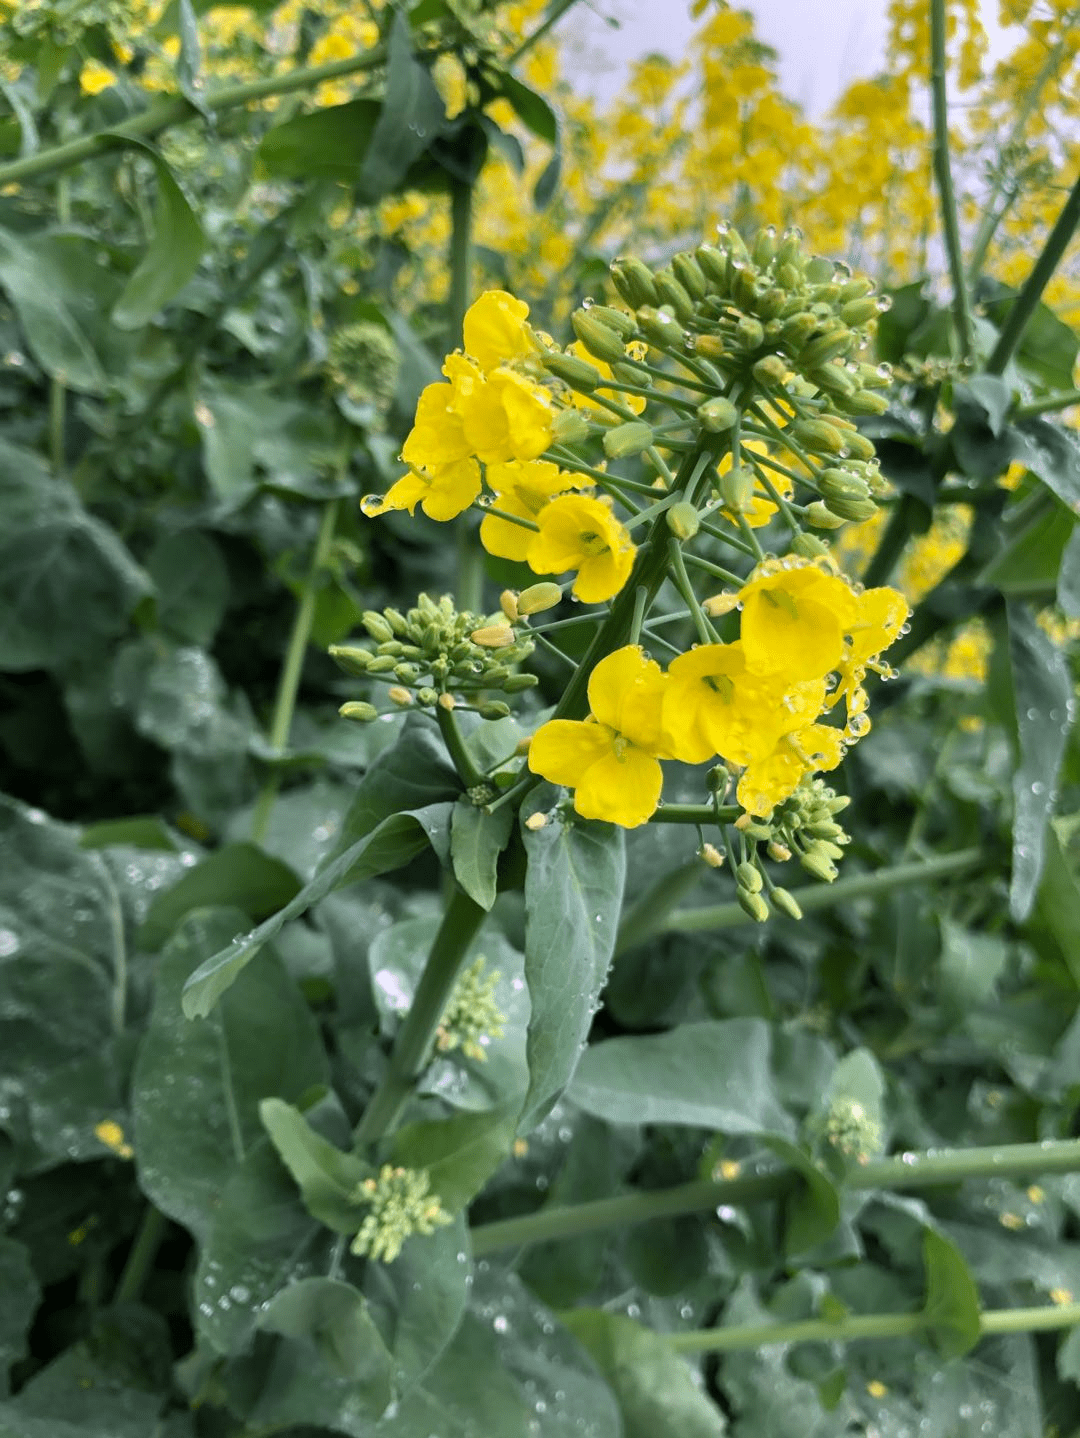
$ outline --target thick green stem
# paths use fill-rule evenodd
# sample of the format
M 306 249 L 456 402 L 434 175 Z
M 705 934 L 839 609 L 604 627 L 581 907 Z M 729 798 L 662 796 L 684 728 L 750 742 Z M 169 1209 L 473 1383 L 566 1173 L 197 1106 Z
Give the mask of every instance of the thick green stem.
M 447 352 L 462 346 L 464 317 L 471 303 L 473 278 L 473 183 L 454 177 L 451 181 L 451 231 L 449 251 L 450 284 L 447 321 Z M 482 605 L 483 582 L 483 554 L 479 541 L 477 523 L 461 520 L 456 531 L 456 596 L 459 609 L 478 613 Z
M 779 1167 L 767 1172 L 715 1181 L 698 1180 L 664 1189 L 647 1190 L 575 1205 L 553 1206 L 531 1214 L 477 1226 L 470 1232 L 474 1255 L 481 1256 L 500 1249 L 580 1236 L 604 1229 L 731 1206 L 741 1206 L 780 1197 L 802 1182 L 796 1171 Z M 900 1191 L 953 1185 L 967 1180 L 993 1178 L 1010 1179 L 1080 1171 L 1080 1140 L 924 1152 L 908 1152 L 854 1166 L 840 1186 L 849 1191 Z
M 1078 178 L 1032 270 L 1010 310 L 996 345 L 987 362 L 986 369 L 988 374 L 1001 375 L 1022 340 L 1024 333 L 1044 290 L 1055 272 L 1080 222 L 1080 180 Z
M 356 1145 L 373 1144 L 393 1127 L 427 1062 L 432 1040 L 465 956 L 485 916 L 485 911 L 461 889 L 455 886 L 430 952 L 411 1006 L 396 1039 L 386 1072 L 376 1089 L 355 1131 Z
M 625 913 L 619 926 L 612 958 L 617 959 L 621 954 L 645 942 L 654 935 L 663 931 L 667 917 L 679 902 L 697 886 L 706 870 L 703 861 L 696 855 L 679 868 L 667 873 L 644 893 Z
M 878 897 L 899 888 L 937 882 L 971 870 L 986 862 L 986 853 L 980 849 L 970 849 L 926 861 L 907 863 L 839 880 L 830 885 L 819 883 L 791 890 L 793 896 L 804 913 L 868 897 Z M 679 932 L 710 931 L 753 922 L 736 902 L 678 911 L 668 917 L 664 929 Z
M 961 357 L 969 361 L 973 354 L 973 324 L 960 241 L 957 208 L 952 177 L 948 133 L 946 36 L 945 31 L 945 0 L 931 0 L 930 13 L 931 63 L 931 89 L 933 113 L 933 168 L 939 194 L 943 232 L 953 292 L 953 311 Z
M 712 804 L 668 803 L 664 801 L 650 818 L 649 823 L 660 823 L 691 824 L 703 826 L 734 821 L 742 811 L 741 806 L 733 805 L 716 807 Z
M 59 478 L 63 475 L 65 467 L 66 409 L 66 384 L 54 375 L 50 382 L 49 405 L 49 450 L 50 462 L 54 477 Z M 56 197 L 58 222 L 63 225 L 69 223 L 71 215 L 69 182 L 67 176 L 63 175 L 58 179 Z
M 339 505 L 339 500 L 329 500 L 324 508 L 310 567 L 301 595 L 280 677 L 269 737 L 270 748 L 279 753 L 286 749 L 293 717 L 303 662 L 313 623 L 320 577 L 328 561 Z M 277 769 L 268 772 L 256 802 L 252 820 L 251 835 L 253 842 L 260 843 L 264 840 L 280 781 Z
M 871 588 L 887 583 L 913 531 L 913 524 L 920 502 L 905 494 L 891 512 L 884 532 L 862 578 L 866 586 Z
M 144 110 L 127 118 L 120 124 L 0 166 L 0 186 L 22 182 L 74 166 L 125 143 L 125 137 L 145 139 L 175 125 L 199 118 L 202 112 L 181 96 L 164 96 Z M 378 68 L 386 59 L 385 48 L 379 46 L 348 59 L 224 87 L 205 95 L 206 107 L 215 113 L 273 96 L 313 89 L 323 81 Z
M 1011 419 L 1018 420 L 1035 417 L 1047 413 L 1054 412 L 1080 404 L 1080 388 L 1044 396 L 1027 404 L 1016 406 L 1011 412 Z
M 147 1204 L 135 1235 L 113 1299 L 114 1304 L 133 1302 L 138 1299 L 168 1225 L 168 1219 L 153 1204 Z
M 435 710 L 437 722 L 445 744 L 458 775 L 467 788 L 484 785 L 485 777 L 472 760 L 465 743 L 453 711 L 444 708 L 440 705 Z

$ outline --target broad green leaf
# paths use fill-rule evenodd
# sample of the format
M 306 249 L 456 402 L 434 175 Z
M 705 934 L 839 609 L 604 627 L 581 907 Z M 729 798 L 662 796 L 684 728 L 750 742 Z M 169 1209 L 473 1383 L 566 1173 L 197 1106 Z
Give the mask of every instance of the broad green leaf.
M 110 527 L 87 514 L 69 484 L 52 479 L 36 454 L 0 440 L 0 670 L 59 669 L 101 654 L 125 629 L 138 601 L 151 589 L 149 581 Z
M 573 1102 L 589 1113 L 613 1123 L 668 1123 L 707 1128 L 726 1133 L 770 1133 L 791 1137 L 794 1132 L 793 1122 L 776 1097 L 772 1065 L 771 1027 L 765 1020 L 749 1018 L 685 1024 L 662 1034 L 614 1038 L 588 1048 L 579 1064 L 569 1093 Z
M 508 72 L 501 72 L 497 78 L 498 87 L 522 122 L 539 138 L 554 146 L 558 143 L 558 120 L 551 106 L 543 96 Z
M 432 834 L 442 837 L 449 831 L 450 805 L 437 803 L 419 811 L 393 814 L 326 866 L 286 906 L 255 929 L 240 935 L 206 959 L 184 984 L 183 1011 L 188 1018 L 205 1017 L 260 950 L 287 922 L 301 915 L 337 888 L 403 866 L 430 842 Z
M 428 1171 L 432 1187 L 449 1213 L 456 1213 L 470 1202 L 509 1154 L 515 1135 L 519 1104 L 511 1103 L 501 1107 L 478 1112 L 466 1112 L 438 1121 L 417 1121 L 404 1126 L 393 1138 L 393 1161 L 406 1167 L 423 1168 Z
M 835 1231 L 840 1220 L 840 1202 L 838 1190 L 830 1177 L 818 1166 L 804 1149 L 775 1135 L 767 1135 L 764 1143 L 800 1176 L 801 1183 L 786 1196 L 783 1204 L 785 1225 L 784 1239 L 786 1252 L 789 1256 L 799 1254 L 826 1242 Z
M 0 1233 L 0 1393 L 6 1392 L 10 1367 L 26 1355 L 28 1333 L 41 1297 L 41 1292 L 26 1246 Z
M 146 324 L 177 295 L 195 273 L 207 243 L 202 227 L 166 162 L 156 150 L 140 141 L 127 139 L 152 160 L 157 175 L 158 195 L 153 232 L 146 250 L 112 310 L 112 322 L 123 329 L 136 329 Z
M 25 240 L 0 229 L 0 284 L 8 293 L 33 356 L 47 373 L 75 390 L 97 395 L 107 393 L 109 383 L 99 354 L 87 333 L 83 316 L 75 314 L 79 299 L 72 291 L 59 245 L 50 237 Z
M 1063 655 L 1045 635 L 1027 609 L 1016 603 L 1008 605 L 1009 648 L 1020 759 L 1013 776 L 1014 820 L 1010 908 L 1014 919 L 1024 920 L 1032 909 L 1043 865 L 1047 824 L 1052 811 L 1059 771 L 1075 709 L 1072 681 Z
M 83 1438 L 142 1438 L 155 1431 L 168 1396 L 163 1387 L 149 1392 L 146 1385 L 132 1383 L 120 1364 L 116 1364 L 107 1339 L 93 1343 L 79 1342 L 65 1349 L 46 1366 L 36 1371 L 11 1404 L 12 1418 L 8 1418 L 0 1405 L 0 1436 L 22 1438 L 65 1438 L 68 1433 Z
M 445 125 L 445 107 L 427 69 L 414 58 L 409 23 L 396 11 L 390 29 L 386 91 L 358 177 L 358 192 L 364 203 L 373 203 L 399 186 L 409 168 L 429 146 Z
M 1056 1358 L 1056 1370 L 1059 1377 L 1080 1386 L 1080 1327 L 1073 1327 L 1060 1343 Z
M 507 806 L 489 813 L 475 805 L 463 794 L 456 802 L 452 815 L 450 853 L 455 876 L 461 886 L 479 906 L 489 911 L 495 901 L 498 859 L 510 838 L 514 816 L 512 809 Z
M 342 1151 L 312 1128 L 298 1109 L 278 1099 L 264 1099 L 259 1107 L 261 1121 L 277 1153 L 297 1184 L 306 1208 L 318 1220 L 338 1232 L 354 1234 L 359 1228 L 364 1216 L 363 1208 L 354 1197 L 359 1184 L 371 1174 L 370 1166 L 352 1154 Z
M 397 1259 L 390 1265 L 370 1261 L 363 1269 L 362 1289 L 372 1315 L 393 1357 L 395 1385 L 402 1392 L 422 1380 L 447 1349 L 464 1316 L 473 1279 L 464 1217 L 460 1214 L 452 1224 L 438 1228 L 429 1236 L 417 1235 L 406 1241 Z
M 1066 390 L 1072 386 L 1074 369 L 1080 347 L 1075 332 L 1045 304 L 1039 302 L 1025 326 L 1016 355 L 1019 364 L 1052 390 Z M 980 281 L 980 298 L 988 316 L 999 329 L 1003 327 L 1016 296 L 1016 291 L 985 278 Z
M 342 105 L 321 108 L 292 118 L 270 129 L 259 144 L 257 156 L 267 171 L 277 178 L 307 180 L 314 178 L 333 180 L 350 185 L 356 184 L 383 108 L 374 100 L 358 99 Z
M 938 1352 L 945 1358 L 956 1358 L 971 1350 L 979 1340 L 980 1331 L 978 1291 L 966 1262 L 954 1244 L 938 1231 L 928 1228 L 924 1231 L 923 1248 L 926 1279 L 926 1297 L 923 1311 L 927 1324 L 927 1333 Z
M 154 1008 L 136 1060 L 132 1094 L 140 1183 L 159 1208 L 205 1241 L 227 1180 L 263 1131 L 259 1116 L 259 1101 L 272 1096 L 292 1101 L 327 1078 L 327 1062 L 316 1024 L 299 991 L 272 950 L 236 981 L 212 1016 L 194 1024 L 184 1018 L 180 1003 L 182 988 L 194 968 L 247 922 L 239 910 L 216 909 L 190 913 L 164 952 L 157 966 Z
M 139 815 L 126 818 L 107 820 L 83 828 L 79 841 L 80 847 L 87 849 L 103 849 L 118 845 L 126 845 L 136 849 L 167 852 L 175 854 L 180 852 L 181 844 L 164 820 L 154 815 Z
M 1022 463 L 1034 473 L 1073 514 L 1080 512 L 1080 448 L 1074 435 L 1058 424 L 1037 417 L 1017 422 L 1011 429 L 1013 459 Z
M 1060 950 L 1075 984 L 1080 988 L 1080 884 L 1067 859 L 1058 831 L 1058 821 L 1051 821 L 1047 834 L 1044 865 L 1032 919 L 1050 933 Z
M 461 783 L 440 741 L 425 724 L 407 722 L 396 744 L 378 757 L 363 777 L 344 821 L 335 856 L 369 834 L 384 820 L 401 811 L 414 811 L 446 801 L 454 802 L 461 793 Z M 437 841 L 433 836 L 432 843 L 441 857 L 449 855 L 451 838 L 449 823 Z
M 689 1365 L 658 1335 L 623 1315 L 598 1309 L 580 1308 L 562 1315 L 563 1324 L 582 1343 L 613 1390 L 623 1422 L 623 1438 L 720 1438 L 728 1429 L 721 1411 L 707 1398 Z
M 147 558 L 146 566 L 157 592 L 156 614 L 159 626 L 179 641 L 205 647 L 211 644 L 224 616 L 229 593 L 228 573 L 218 543 L 196 528 L 160 536 Z
M 342 493 L 342 485 L 332 477 L 331 469 L 338 459 L 334 433 L 309 407 L 288 396 L 273 393 L 267 386 L 245 385 L 218 378 L 201 389 L 193 411 L 202 436 L 204 468 L 212 490 L 227 515 L 247 501 L 260 485 L 307 498 L 329 498 Z
M 610 964 L 622 901 L 625 873 L 624 832 L 611 825 L 559 819 L 534 832 L 521 824 L 528 864 L 525 885 L 526 927 L 525 971 L 532 1008 L 528 1039 L 530 1086 L 520 1124 L 525 1133 L 546 1115 L 574 1074 Z
M 1046 512 L 1036 515 L 987 566 L 979 577 L 979 584 L 991 585 L 1010 597 L 1037 597 L 1050 598 L 1058 587 L 1060 569 L 1075 523 L 1074 515 L 1058 501 L 1052 499 Z
M 263 919 L 288 904 L 300 890 L 300 881 L 292 869 L 251 843 L 238 843 L 225 846 L 211 853 L 190 869 L 152 904 L 140 931 L 140 945 L 150 951 L 161 947 L 188 913 L 196 909 L 233 905 L 254 920 Z
M 939 991 L 945 1004 L 960 1012 L 992 1000 L 1010 954 L 1010 946 L 1002 936 L 975 932 L 943 916 L 941 922 L 942 941 Z
M 369 1314 L 362 1294 L 349 1284 L 326 1278 L 301 1279 L 279 1292 L 261 1315 L 260 1328 L 313 1346 L 320 1365 L 324 1365 L 334 1377 L 358 1386 L 370 1403 L 373 1417 L 380 1415 L 392 1397 L 390 1356 Z M 309 1421 L 313 1414 L 301 1414 L 301 1421 Z
M 1080 618 L 1080 527 L 1076 527 L 1073 531 L 1064 549 L 1058 575 L 1057 602 L 1068 618 Z

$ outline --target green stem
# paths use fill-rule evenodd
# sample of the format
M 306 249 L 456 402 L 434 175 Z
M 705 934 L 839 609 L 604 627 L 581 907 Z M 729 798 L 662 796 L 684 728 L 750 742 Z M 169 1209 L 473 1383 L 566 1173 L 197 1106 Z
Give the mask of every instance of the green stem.
M 648 591 L 644 586 L 638 586 L 635 595 L 635 604 L 628 639 L 629 643 L 635 645 L 639 644 L 649 598 Z
M 673 538 L 669 541 L 669 559 L 671 566 L 671 576 L 690 612 L 693 623 L 701 643 L 707 645 L 716 643 L 718 638 L 700 604 L 688 576 L 681 545 L 677 539 Z
M 1045 413 L 1058 411 L 1080 403 L 1080 388 L 1068 391 L 1055 393 L 1016 407 L 1011 411 L 1011 418 L 1018 420 L 1035 417 Z
M 148 108 L 127 118 L 121 125 L 107 128 L 0 166 L 0 186 L 38 178 L 43 175 L 72 167 L 124 143 L 126 137 L 147 138 L 175 125 L 199 118 L 201 112 L 182 96 L 163 96 Z M 226 86 L 205 95 L 207 107 L 216 113 L 269 97 L 313 89 L 323 81 L 378 68 L 386 59 L 385 49 L 380 46 L 348 59 L 252 81 Z
M 475 764 L 468 751 L 453 711 L 437 705 L 435 711 L 438 726 L 454 766 L 467 789 L 485 784 L 485 777 Z
M 335 499 L 327 502 L 324 508 L 309 571 L 303 587 L 280 677 L 269 737 L 270 748 L 281 754 L 287 747 L 299 685 L 302 666 L 314 619 L 319 580 L 328 560 L 340 501 Z M 265 837 L 280 781 L 280 773 L 274 769 L 268 772 L 256 802 L 252 820 L 251 835 L 253 843 L 261 843 Z
M 168 1225 L 168 1218 L 152 1205 L 147 1203 L 127 1257 L 113 1300 L 115 1304 L 135 1301 L 139 1298 L 144 1284 Z
M 663 931 L 666 918 L 678 903 L 698 885 L 705 871 L 703 861 L 696 855 L 682 866 L 667 873 L 646 891 L 625 913 L 619 925 L 613 955 L 614 960 L 628 950 L 641 945 L 656 934 Z
M 735 805 L 721 806 L 719 810 L 712 804 L 688 804 L 663 802 L 650 818 L 649 823 L 693 824 L 703 826 L 721 822 L 733 822 L 742 811 L 741 806 Z
M 861 577 L 866 586 L 871 588 L 887 583 L 912 532 L 912 523 L 918 502 L 905 495 L 891 512 L 884 532 L 868 564 L 865 572 Z
M 973 355 L 974 331 L 960 241 L 957 211 L 950 161 L 948 131 L 945 0 L 930 0 L 931 86 L 933 117 L 933 168 L 939 194 L 943 231 L 953 293 L 953 311 L 961 357 L 969 362 Z
M 1080 222 L 1080 178 L 1074 185 L 1037 261 L 1008 313 L 1003 329 L 986 365 L 986 372 L 992 375 L 1001 375 L 1020 342 L 1043 292 L 1056 270 Z
M 474 254 L 473 239 L 473 183 L 451 176 L 451 230 L 449 250 L 450 282 L 447 323 L 447 352 L 462 346 L 464 318 L 472 299 Z M 456 528 L 456 596 L 458 607 L 463 611 L 479 612 L 482 604 L 484 571 L 482 550 L 478 536 L 478 524 L 462 521 Z
M 556 6 L 540 25 L 528 36 L 521 43 L 516 50 L 512 52 L 505 63 L 507 68 L 514 64 L 544 37 L 563 15 L 575 4 L 578 0 L 558 0 Z
M 984 850 L 974 848 L 924 861 L 907 863 L 839 880 L 830 885 L 818 883 L 793 890 L 792 895 L 804 912 L 832 907 L 866 897 L 878 897 L 898 888 L 941 881 L 968 871 L 987 861 Z M 667 930 L 682 932 L 710 931 L 752 922 L 736 902 L 679 911 L 669 916 L 665 926 Z
M 49 406 L 49 448 L 50 462 L 54 477 L 59 478 L 63 475 L 65 467 L 66 399 L 66 386 L 62 380 L 54 376 L 50 381 Z M 63 175 L 58 178 L 56 197 L 58 223 L 63 224 L 69 223 L 71 215 L 69 182 L 67 176 Z
M 393 1127 L 426 1064 L 432 1040 L 465 956 L 485 916 L 485 911 L 461 889 L 455 886 L 430 952 L 411 1006 L 399 1032 L 386 1070 L 354 1132 L 357 1146 L 375 1143 Z
M 598 1230 L 711 1210 L 721 1206 L 740 1206 L 781 1197 L 801 1181 L 796 1171 L 778 1167 L 765 1172 L 723 1180 L 697 1180 L 664 1189 L 645 1190 L 579 1204 L 547 1207 L 531 1214 L 480 1225 L 471 1230 L 472 1251 L 477 1258 L 499 1249 L 581 1236 Z M 898 1154 L 852 1167 L 840 1186 L 847 1191 L 898 1191 L 954 1185 L 967 1180 L 1017 1178 L 1080 1171 L 1080 1140 Z

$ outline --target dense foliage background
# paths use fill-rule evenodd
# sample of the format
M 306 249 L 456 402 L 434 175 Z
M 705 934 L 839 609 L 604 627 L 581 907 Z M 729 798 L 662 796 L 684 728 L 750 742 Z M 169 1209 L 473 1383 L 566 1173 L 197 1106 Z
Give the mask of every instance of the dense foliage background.
M 873 1435 L 1078 1435 L 1080 1360 L 1080 1320 L 1080 1160 L 1072 1146 L 1080 1100 L 1080 763 L 1074 721 L 1080 586 L 1076 248 L 1078 11 L 1063 0 L 1002 3 L 1017 47 L 989 69 L 975 0 L 947 5 L 952 172 L 968 301 L 957 300 L 935 189 L 928 4 L 893 0 L 888 73 L 854 84 L 819 123 L 784 96 L 748 13 L 705 3 L 686 63 L 646 58 L 606 112 L 574 90 L 554 23 L 570 5 L 446 0 L 223 5 L 5 0 L 0 33 L 0 1168 L 0 1432 L 5 1438 L 546 1435 Z M 611 298 L 606 262 L 626 248 L 656 263 L 710 235 L 719 221 L 801 226 L 812 249 L 865 270 L 893 295 L 875 342 L 896 375 L 887 414 L 864 422 L 894 490 L 878 517 L 839 533 L 833 548 L 851 575 L 899 585 L 917 607 L 866 737 L 836 775 L 852 840 L 835 886 L 794 882 L 807 917 L 751 924 L 726 873 L 701 863 L 694 828 L 648 826 L 617 842 L 594 824 L 557 849 L 544 832 L 509 852 L 449 853 L 450 814 L 463 789 L 432 727 L 403 712 L 351 726 L 336 711 L 359 691 L 325 652 L 359 630 L 363 612 L 446 592 L 482 610 L 522 574 L 421 517 L 363 518 L 358 499 L 397 478 L 399 445 L 473 294 L 508 287 L 559 340 L 583 297 Z M 483 1062 L 462 1045 L 437 1055 L 380 1161 L 426 1168 L 452 1220 L 384 1264 L 347 1251 L 312 1133 L 348 1151 L 439 926 L 449 868 L 493 903 L 473 953 L 499 973 Z M 539 687 L 469 740 L 488 765 L 510 754 L 565 682 L 558 657 L 537 651 Z M 874 1342 L 844 1342 L 848 1315 L 925 1313 L 926 1320 Z M 757 1329 L 814 1319 L 841 1325 L 815 1342 L 769 1346 Z M 221 981 L 181 1007 L 189 975 L 222 953 Z M 980 1340 L 979 1311 L 1034 1309 L 1053 1319 L 1001 1322 Z M 1050 232 L 1047 273 L 1028 281 Z M 934 1171 L 938 1149 L 968 1153 Z

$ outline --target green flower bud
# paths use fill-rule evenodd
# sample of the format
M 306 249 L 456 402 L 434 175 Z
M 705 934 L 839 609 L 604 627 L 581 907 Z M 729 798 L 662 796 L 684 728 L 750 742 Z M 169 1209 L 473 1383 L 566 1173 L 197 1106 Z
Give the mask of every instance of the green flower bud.
M 819 319 L 807 310 L 802 310 L 785 319 L 781 331 L 782 339 L 797 352 L 805 346 L 819 326 Z
M 574 445 L 581 442 L 587 438 L 591 432 L 589 422 L 578 408 L 569 407 L 556 412 L 552 429 L 553 438 L 557 443 Z
M 587 351 L 596 358 L 607 361 L 625 359 L 625 343 L 617 332 L 593 316 L 591 310 L 579 309 L 571 314 L 571 323 L 576 335 Z
M 363 613 L 362 621 L 370 636 L 378 641 L 388 642 L 394 640 L 394 631 L 384 615 L 376 611 L 368 610 Z
M 731 353 L 723 338 L 716 334 L 696 335 L 694 349 L 697 357 L 712 361 L 720 361 L 730 357 Z
M 788 365 L 780 356 L 773 354 L 763 356 L 752 365 L 752 373 L 754 378 L 759 385 L 767 389 L 782 385 L 788 373 Z
M 683 347 L 686 337 L 685 332 L 674 316 L 663 310 L 645 306 L 638 309 L 638 319 L 639 327 L 648 340 L 662 347 L 679 349 Z
M 806 264 L 803 271 L 806 282 L 810 285 L 819 285 L 826 284 L 832 280 L 835 272 L 835 265 L 831 260 L 818 256 L 810 259 Z
M 360 646 L 348 645 L 331 645 L 328 651 L 332 659 L 347 673 L 354 676 L 361 677 L 366 674 L 372 658 L 371 653 Z
M 479 705 L 479 714 L 486 720 L 495 720 L 507 717 L 511 712 L 510 707 L 502 701 L 489 701 Z
M 876 452 L 872 441 L 856 430 L 848 430 L 843 431 L 844 444 L 848 452 L 852 457 L 862 461 L 870 461 L 876 459 Z
M 545 581 L 531 586 L 522 591 L 517 598 L 518 614 L 530 615 L 548 610 L 560 603 L 562 598 L 562 591 L 559 585 L 549 581 Z
M 592 365 L 576 356 L 566 355 L 556 351 L 545 351 L 541 357 L 541 361 L 545 368 L 576 390 L 585 393 L 591 393 L 601 383 L 602 377 L 599 371 Z
M 708 288 L 705 275 L 694 255 L 688 252 L 679 252 L 672 257 L 671 265 L 674 275 L 693 300 L 699 301 L 705 298 Z
M 700 519 L 696 507 L 688 501 L 681 501 L 666 511 L 666 519 L 668 527 L 680 541 L 686 541 L 694 537 L 698 533 L 700 526 Z
M 802 270 L 796 264 L 779 260 L 774 267 L 774 273 L 779 284 L 786 290 L 790 292 L 800 287 L 803 279 Z
M 733 465 L 727 471 L 719 476 L 718 488 L 726 508 L 737 514 L 742 513 L 750 506 L 754 490 L 755 478 L 753 470 L 744 465 Z
M 428 685 L 417 690 L 416 697 L 418 704 L 425 707 L 432 707 L 436 706 L 439 700 L 439 693 Z
M 723 798 L 726 794 L 731 782 L 731 776 L 724 764 L 718 764 L 711 767 L 706 774 L 706 784 L 710 793 Z
M 403 655 L 404 646 L 399 640 L 391 640 L 380 643 L 377 647 L 377 654 L 380 656 L 389 656 L 399 660 Z
M 758 294 L 758 287 L 755 275 L 748 267 L 744 266 L 735 270 L 732 285 L 732 296 L 738 306 L 744 310 L 752 310 L 756 305 Z
M 656 287 L 663 304 L 669 305 L 680 320 L 684 322 L 691 320 L 694 313 L 694 304 L 690 294 L 676 278 L 674 274 L 668 271 L 659 271 L 655 277 Z
M 816 536 L 803 532 L 798 532 L 791 541 L 791 551 L 800 557 L 808 559 L 825 556 L 829 553 L 828 546 Z
M 868 498 L 870 494 L 869 486 L 862 476 L 852 471 L 834 467 L 829 467 L 820 471 L 817 477 L 818 487 L 822 496 L 827 502 L 831 499 L 838 498 L 862 500 Z
M 828 363 L 805 369 L 805 378 L 830 395 L 850 399 L 857 394 L 859 387 L 855 377 L 844 368 L 833 363 Z
M 349 701 L 341 705 L 338 712 L 341 717 L 358 722 L 369 723 L 378 718 L 378 712 L 372 704 L 360 701 Z
M 751 249 L 751 256 L 755 265 L 760 269 L 766 269 L 777 254 L 777 248 L 776 231 L 774 226 L 769 225 L 762 228 L 755 235 Z
M 796 265 L 801 276 L 803 260 L 802 242 L 803 238 L 802 233 L 796 228 L 790 228 L 784 232 L 781 238 L 776 257 L 777 265 Z
M 867 298 L 861 298 L 842 303 L 839 311 L 840 317 L 845 324 L 853 328 L 860 328 L 876 317 L 878 313 L 878 307 L 874 300 Z
M 824 503 L 819 500 L 811 503 L 807 509 L 807 517 L 809 521 L 815 528 L 831 529 L 838 529 L 843 526 L 844 520 L 836 515 L 826 507 Z
M 734 404 L 724 396 L 716 396 L 703 402 L 697 410 L 697 417 L 704 428 L 713 433 L 723 433 L 733 428 L 739 413 Z
M 806 827 L 812 837 L 823 840 L 833 840 L 845 834 L 842 826 L 830 820 L 816 820 Z
M 735 336 L 737 343 L 746 349 L 758 349 L 764 342 L 764 329 L 760 321 L 752 317 L 744 316 L 737 323 Z
M 697 247 L 695 253 L 699 266 L 710 285 L 721 294 L 727 294 L 729 279 L 729 256 L 712 245 L 702 244 Z
M 737 901 L 746 914 L 755 921 L 761 923 L 766 921 L 769 916 L 768 906 L 761 894 L 749 891 L 743 888 L 738 888 L 736 892 Z
M 839 298 L 842 303 L 863 299 L 873 291 L 873 283 L 863 275 L 848 280 L 841 288 Z
M 508 676 L 502 683 L 501 687 L 505 693 L 512 694 L 523 692 L 539 683 L 537 676 L 527 673 L 516 673 Z
M 385 618 L 390 624 L 396 635 L 403 636 L 408 633 L 408 623 L 405 617 L 401 612 L 394 608 L 387 608 L 383 612 Z
M 855 336 L 849 329 L 839 329 L 810 340 L 797 356 L 801 367 L 812 368 L 823 365 L 828 361 L 841 357 L 849 353 L 855 344 Z
M 790 892 L 783 888 L 777 887 L 772 890 L 771 897 L 773 903 L 780 911 L 795 920 L 802 920 L 803 912 L 797 901 Z
M 407 662 L 401 662 L 394 666 L 394 675 L 402 684 L 414 684 L 420 676 L 420 670 L 417 665 Z
M 610 366 L 613 377 L 620 382 L 628 384 L 641 384 L 644 377 L 641 370 L 627 359 L 621 362 L 613 362 Z
M 638 309 L 643 305 L 657 306 L 660 302 L 653 272 L 643 261 L 633 256 L 617 258 L 610 266 L 610 272 L 613 283 L 621 297 L 634 309 Z
M 834 882 L 838 875 L 837 869 L 825 854 L 819 853 L 816 847 L 801 856 L 800 861 L 803 868 L 815 878 L 821 881 L 830 883 Z
M 869 498 L 840 497 L 827 497 L 825 501 L 826 506 L 831 512 L 845 520 L 856 522 L 862 522 L 872 517 L 877 511 L 877 506 L 873 500 Z
M 823 418 L 812 418 L 797 421 L 792 425 L 791 432 L 798 443 L 813 451 L 839 455 L 844 447 L 844 436 L 840 430 Z
M 736 876 L 738 885 L 749 892 L 755 894 L 760 892 L 763 886 L 762 876 L 758 868 L 752 862 L 744 861 L 736 867 Z
M 606 305 L 592 304 L 587 307 L 590 314 L 602 323 L 612 329 L 625 341 L 630 340 L 636 331 L 637 326 L 635 317 L 621 310 Z
M 395 669 L 396 661 L 394 656 L 375 656 L 367 667 L 367 672 L 371 674 L 389 673 Z
M 768 321 L 777 321 L 783 312 L 788 299 L 786 291 L 775 286 L 765 291 L 759 298 L 757 305 L 757 312 L 764 319 Z
M 865 389 L 842 397 L 842 407 L 846 413 L 856 416 L 876 416 L 884 414 L 889 408 L 888 399 L 882 394 Z
M 652 445 L 654 437 L 652 427 L 643 421 L 633 421 L 617 425 L 604 434 L 603 443 L 605 454 L 613 459 L 635 455 Z

